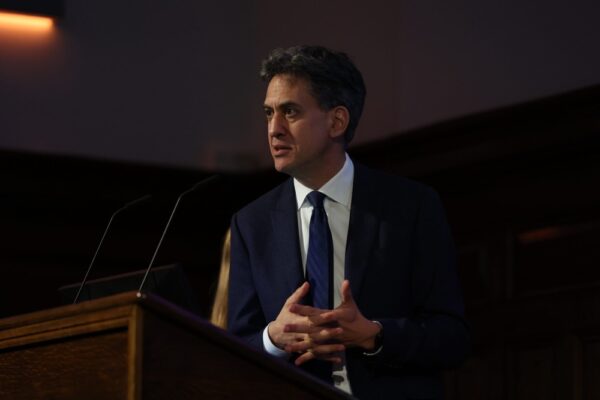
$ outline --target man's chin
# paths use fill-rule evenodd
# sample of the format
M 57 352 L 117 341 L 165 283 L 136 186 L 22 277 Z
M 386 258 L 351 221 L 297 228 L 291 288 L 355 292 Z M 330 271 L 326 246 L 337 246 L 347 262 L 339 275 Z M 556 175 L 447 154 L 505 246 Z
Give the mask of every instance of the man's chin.
M 291 175 L 291 172 L 293 169 L 290 163 L 284 161 L 284 160 L 279 159 L 274 159 L 274 166 L 275 170 L 281 173 Z

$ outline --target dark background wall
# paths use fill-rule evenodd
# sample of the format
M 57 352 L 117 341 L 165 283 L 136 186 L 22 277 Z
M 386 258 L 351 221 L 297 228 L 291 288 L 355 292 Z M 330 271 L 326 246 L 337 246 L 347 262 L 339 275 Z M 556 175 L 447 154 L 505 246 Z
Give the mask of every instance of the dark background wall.
M 0 317 L 52 307 L 61 303 L 56 288 L 81 279 L 110 214 L 126 202 L 150 192 L 153 201 L 118 218 L 99 257 L 93 278 L 146 268 L 177 194 L 215 171 L 223 178 L 208 190 L 186 196 L 155 264 L 181 263 L 207 316 L 219 261 L 221 240 L 233 211 L 284 179 L 270 170 L 260 106 L 265 86 L 256 79 L 257 64 L 270 48 L 303 42 L 321 43 L 350 52 L 364 73 L 369 90 L 366 111 L 351 154 L 357 161 L 432 184 L 442 195 L 459 252 L 459 269 L 475 343 L 474 354 L 464 367 L 447 375 L 448 398 L 524 399 L 537 398 L 594 399 L 600 394 L 595 377 L 600 369 L 599 241 L 600 237 L 599 144 L 600 110 L 598 38 L 596 2 L 455 2 L 371 2 L 367 5 L 337 1 L 286 6 L 273 1 L 204 3 L 178 0 L 167 2 L 65 2 L 65 14 L 50 35 L 39 37 L 0 28 Z
M 600 37 L 597 27 L 600 5 L 593 0 L 557 1 L 453 1 L 307 1 L 289 6 L 273 0 L 254 2 L 235 0 L 212 2 L 185 0 L 162 1 L 64 0 L 65 13 L 51 34 L 36 37 L 0 27 L 0 148 L 212 169 L 246 171 L 269 165 L 261 106 L 265 87 L 256 79 L 259 62 L 274 47 L 305 43 L 319 43 L 349 52 L 365 75 L 369 93 L 365 112 L 356 140 L 360 144 L 458 116 L 554 94 L 600 82 L 600 56 L 596 48 Z

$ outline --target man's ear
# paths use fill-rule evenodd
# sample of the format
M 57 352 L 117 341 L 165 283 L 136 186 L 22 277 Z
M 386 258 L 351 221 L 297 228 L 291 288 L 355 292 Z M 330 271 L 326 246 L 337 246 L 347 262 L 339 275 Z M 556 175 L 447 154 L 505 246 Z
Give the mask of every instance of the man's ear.
M 330 134 L 332 138 L 338 138 L 344 135 L 348 126 L 350 117 L 349 112 L 347 108 L 343 106 L 338 106 L 330 110 L 332 119 L 331 128 Z

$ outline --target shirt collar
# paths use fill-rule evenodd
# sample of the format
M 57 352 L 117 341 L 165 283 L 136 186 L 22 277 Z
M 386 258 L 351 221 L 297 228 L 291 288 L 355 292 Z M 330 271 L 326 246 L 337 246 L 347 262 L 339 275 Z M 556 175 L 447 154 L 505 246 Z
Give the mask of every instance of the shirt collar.
M 354 167 L 350 158 L 346 153 L 344 164 L 340 171 L 321 187 L 318 191 L 324 194 L 330 199 L 345 206 L 345 207 L 350 208 L 351 204 L 354 172 Z M 294 185 L 297 203 L 297 208 L 300 209 L 306 200 L 306 196 L 314 190 L 307 187 L 294 178 Z

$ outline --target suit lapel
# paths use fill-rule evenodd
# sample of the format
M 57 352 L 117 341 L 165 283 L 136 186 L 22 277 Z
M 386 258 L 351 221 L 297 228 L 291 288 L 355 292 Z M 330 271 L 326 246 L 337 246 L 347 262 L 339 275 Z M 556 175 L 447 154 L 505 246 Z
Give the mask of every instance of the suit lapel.
M 370 184 L 367 172 L 359 165 L 355 165 L 352 200 L 348 235 L 346 249 L 345 276 L 350 282 L 350 286 L 355 300 L 360 293 L 367 269 L 369 265 L 373 247 L 376 242 L 379 223 L 379 219 L 373 210 L 377 209 L 376 199 L 372 199 L 373 191 L 369 188 Z
M 272 260 L 273 266 L 272 271 L 274 275 L 273 282 L 286 282 L 280 295 L 285 295 L 284 300 L 296 290 L 304 280 L 304 277 L 299 246 L 298 226 L 295 193 L 291 179 L 286 182 L 281 194 L 273 210 L 271 210 L 271 221 L 273 233 L 273 240 L 275 247 L 274 256 Z

